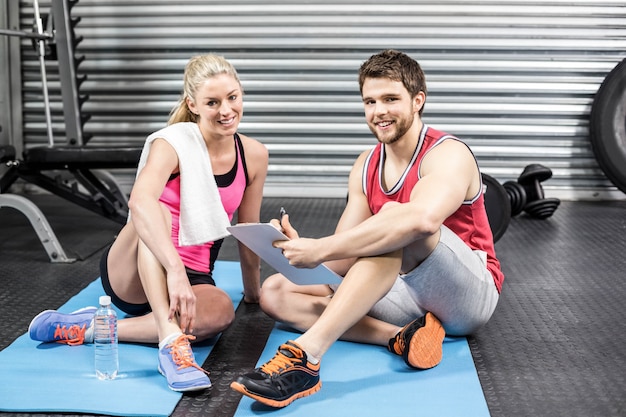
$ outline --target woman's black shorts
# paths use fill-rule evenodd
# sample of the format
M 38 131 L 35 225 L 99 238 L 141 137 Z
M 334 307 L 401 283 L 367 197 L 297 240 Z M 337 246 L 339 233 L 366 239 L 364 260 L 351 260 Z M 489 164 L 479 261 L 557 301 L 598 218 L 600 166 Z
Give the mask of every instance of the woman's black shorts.
M 149 303 L 137 304 L 128 303 L 117 296 L 112 289 L 110 283 L 108 273 L 107 262 L 110 245 L 104 252 L 100 262 L 100 271 L 102 284 L 106 294 L 110 296 L 114 305 L 127 314 L 133 316 L 139 316 L 149 313 L 151 310 Z M 203 273 L 187 268 L 186 269 L 187 275 L 192 286 L 194 285 L 203 284 L 216 285 L 211 273 Z

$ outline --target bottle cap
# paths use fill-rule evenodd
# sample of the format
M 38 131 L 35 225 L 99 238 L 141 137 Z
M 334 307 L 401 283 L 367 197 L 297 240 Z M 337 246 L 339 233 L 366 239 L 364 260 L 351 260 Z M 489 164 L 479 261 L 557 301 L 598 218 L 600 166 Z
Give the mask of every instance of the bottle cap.
M 110 296 L 106 295 L 104 295 L 99 297 L 99 304 L 102 305 L 109 305 L 111 304 L 111 300 Z

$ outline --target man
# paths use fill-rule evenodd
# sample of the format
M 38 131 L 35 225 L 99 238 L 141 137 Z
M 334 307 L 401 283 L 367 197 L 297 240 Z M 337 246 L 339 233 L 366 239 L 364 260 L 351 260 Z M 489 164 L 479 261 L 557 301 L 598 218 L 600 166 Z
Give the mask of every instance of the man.
M 485 209 L 481 175 L 472 151 L 455 137 L 426 126 L 421 119 L 427 92 L 424 75 L 418 63 L 404 53 L 387 49 L 369 58 L 359 69 L 359 84 L 368 126 L 379 142 L 375 148 L 360 155 L 350 173 L 348 202 L 333 235 L 318 239 L 299 238 L 286 216 L 281 223 L 291 241 L 274 242 L 293 266 L 308 268 L 324 263 L 345 277 L 339 286 L 297 286 L 281 275 L 270 276 L 262 286 L 261 306 L 272 318 L 305 332 L 299 337 L 280 346 L 274 358 L 252 372 L 241 376 L 231 384 L 232 388 L 269 406 L 281 407 L 321 389 L 319 371 L 321 357 L 337 339 L 388 346 L 391 352 L 400 355 L 409 366 L 416 369 L 431 369 L 442 360 L 442 344 L 445 334 L 467 336 L 489 320 L 496 306 L 504 278 L 495 255 L 493 240 Z

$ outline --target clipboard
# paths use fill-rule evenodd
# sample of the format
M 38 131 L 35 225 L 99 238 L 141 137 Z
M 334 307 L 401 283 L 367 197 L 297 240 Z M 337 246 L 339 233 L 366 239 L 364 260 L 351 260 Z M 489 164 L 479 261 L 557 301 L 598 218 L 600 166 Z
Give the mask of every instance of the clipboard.
M 228 227 L 227 230 L 238 240 L 255 253 L 268 264 L 283 275 L 296 284 L 301 285 L 330 284 L 337 284 L 341 283 L 342 277 L 322 264 L 314 268 L 298 268 L 289 264 L 288 260 L 283 255 L 281 249 L 272 246 L 273 241 L 289 240 L 289 238 L 269 223 L 243 223 Z

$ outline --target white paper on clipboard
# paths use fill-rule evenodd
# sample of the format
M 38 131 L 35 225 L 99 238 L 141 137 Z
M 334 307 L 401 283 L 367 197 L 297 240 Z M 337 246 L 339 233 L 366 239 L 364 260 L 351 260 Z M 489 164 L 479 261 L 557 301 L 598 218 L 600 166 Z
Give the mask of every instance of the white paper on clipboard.
M 328 284 L 340 284 L 342 277 L 323 265 L 319 265 L 315 268 L 298 268 L 290 265 L 288 261 L 283 255 L 281 249 L 273 247 L 273 241 L 288 240 L 290 239 L 269 223 L 243 223 L 233 226 L 227 227 L 228 231 L 238 240 L 244 244 L 272 267 L 293 282 L 299 285 Z

